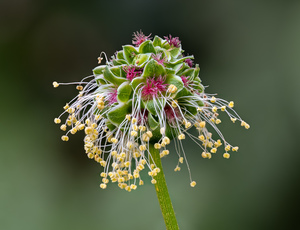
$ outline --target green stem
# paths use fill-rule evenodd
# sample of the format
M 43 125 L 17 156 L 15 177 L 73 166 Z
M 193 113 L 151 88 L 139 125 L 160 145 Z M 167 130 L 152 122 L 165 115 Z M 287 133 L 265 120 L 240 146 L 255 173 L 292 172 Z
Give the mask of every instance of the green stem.
M 167 230 L 177 230 L 179 229 L 176 218 L 175 214 L 171 201 L 168 191 L 165 178 L 163 171 L 162 165 L 161 163 L 160 152 L 159 150 L 154 148 L 155 147 L 151 144 L 150 143 L 149 149 L 154 161 L 156 165 L 160 170 L 160 171 L 155 177 L 156 182 L 155 187 L 158 199 Z

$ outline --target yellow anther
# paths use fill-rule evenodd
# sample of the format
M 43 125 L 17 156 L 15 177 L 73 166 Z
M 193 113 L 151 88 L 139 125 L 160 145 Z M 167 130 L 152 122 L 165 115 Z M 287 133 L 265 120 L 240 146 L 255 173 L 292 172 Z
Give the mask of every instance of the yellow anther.
M 168 137 L 164 137 L 163 140 L 164 143 L 166 144 L 170 144 L 170 139 Z
M 117 151 L 112 151 L 111 154 L 111 156 L 117 156 Z
M 69 137 L 65 135 L 61 137 L 62 141 L 68 141 L 69 139 Z
M 183 163 L 184 158 L 182 157 L 180 157 L 179 160 L 180 163 Z
M 140 180 L 139 183 L 139 185 L 143 185 L 144 184 L 143 180 Z
M 75 109 L 70 107 L 70 108 L 67 109 L 67 111 L 70 115 L 71 114 L 75 112 Z
M 90 154 L 89 152 L 87 156 L 89 157 L 87 158 L 93 159 L 94 158 L 94 154 L 90 152 Z
M 100 114 L 99 114 L 95 116 L 95 120 L 100 120 L 102 118 Z
M 200 128 L 204 128 L 206 126 L 206 122 L 205 121 L 201 121 L 199 124 Z
M 147 131 L 146 133 L 149 138 L 151 138 L 153 135 L 151 131 Z
M 153 176 L 153 172 L 151 171 L 149 171 L 148 174 L 149 176 Z
M 228 153 L 224 153 L 223 156 L 224 158 L 229 159 L 230 158 L 230 154 Z
M 208 159 L 211 159 L 212 156 L 210 152 L 207 152 L 206 155 Z
M 185 139 L 185 134 L 182 134 L 182 133 L 178 135 L 178 139 L 181 140 Z
M 171 86 L 170 84 L 167 91 L 171 93 L 175 93 L 177 91 L 177 87 L 175 85 L 171 84 Z
M 118 139 L 114 138 L 111 138 L 111 142 L 115 144 L 118 142 Z
M 134 131 L 138 131 L 138 126 L 134 124 L 132 127 Z
M 136 118 L 132 118 L 132 124 L 134 124 L 138 121 L 137 120 Z
M 178 105 L 178 101 L 177 100 L 173 100 L 171 104 L 173 108 L 176 108 Z
M 102 181 L 102 182 L 106 184 L 110 182 L 109 181 L 107 178 L 103 178 Z
M 61 123 L 61 119 L 57 118 L 55 118 L 54 121 L 55 124 L 57 124 Z
M 211 118 L 210 121 L 214 123 L 215 123 L 215 119 L 213 118 Z
M 85 122 L 88 126 L 90 123 L 90 119 L 86 119 Z
M 128 143 L 127 141 L 127 145 L 128 149 L 132 149 L 134 146 L 134 144 L 133 143 L 129 141 Z
M 104 183 L 101 183 L 100 186 L 100 188 L 104 189 L 108 186 Z
M 156 184 L 158 182 L 154 179 L 152 179 L 151 182 L 152 184 Z
M 217 102 L 216 101 L 216 99 L 213 95 L 213 97 L 211 97 L 210 101 L 213 103 Z
M 130 121 L 131 120 L 131 116 L 132 115 L 128 114 L 126 115 L 126 119 Z
M 161 147 L 162 146 L 158 143 L 155 143 L 154 146 L 155 149 L 160 149 Z
M 194 181 L 193 180 L 190 184 L 191 187 L 195 187 L 196 186 L 196 182 Z
M 145 159 L 142 159 L 141 162 L 141 164 L 145 165 L 147 163 Z
M 237 146 L 235 147 L 234 148 L 233 146 L 232 151 L 238 151 L 239 147 Z
M 83 90 L 83 86 L 79 85 L 75 87 L 77 88 L 76 89 L 80 91 Z
M 160 158 L 164 157 L 164 153 L 162 151 L 160 154 Z
M 134 173 L 133 177 L 134 175 L 134 178 L 139 178 L 139 173 Z
M 197 111 L 202 112 L 203 110 L 203 109 L 199 107 L 198 106 Z
M 132 184 L 131 183 L 131 187 L 130 185 L 131 189 L 135 190 L 137 187 L 136 185 Z
M 216 121 L 216 124 L 220 124 L 221 122 L 221 120 L 220 119 L 216 119 L 215 123 Z
M 217 112 L 217 107 L 214 106 L 212 109 L 212 112 L 215 112 L 213 113 Z
M 133 157 L 138 158 L 136 157 L 140 157 L 140 153 L 138 152 L 134 152 L 133 155 Z
M 94 130 L 90 127 L 86 127 L 85 130 L 86 135 L 87 134 L 91 134 L 93 131 Z
M 182 169 L 177 165 L 174 170 L 176 173 L 176 171 L 180 171 Z
M 234 107 L 234 102 L 232 101 L 230 101 L 228 105 L 231 109 L 232 108 Z
M 100 161 L 100 165 L 103 167 L 107 166 L 106 165 L 106 161 Z
M 55 81 L 53 83 L 53 87 L 56 88 L 60 85 Z
M 207 153 L 206 152 L 202 152 L 201 156 L 204 158 L 207 158 Z
M 145 151 L 146 150 L 146 146 L 144 145 L 140 145 L 139 148 L 140 151 Z
M 83 130 L 85 126 L 84 124 L 80 124 L 77 128 L 79 130 Z
M 231 147 L 230 145 L 226 145 L 225 150 L 226 151 L 230 151 Z
M 217 148 L 213 148 L 209 151 L 212 153 L 216 153 L 217 152 Z
M 125 158 L 126 157 L 126 153 L 125 152 L 121 152 L 120 157 Z
M 150 164 L 150 168 L 153 170 L 155 168 L 155 164 Z
M 70 132 L 72 133 L 70 134 L 74 134 L 78 131 L 77 130 L 76 128 L 72 128 Z
M 191 127 L 191 123 L 190 122 L 186 122 L 185 125 L 186 130 L 187 128 Z
M 106 177 L 108 175 L 104 172 L 101 172 L 100 176 L 102 177 Z
M 159 173 L 161 171 L 160 168 L 156 168 L 153 170 L 157 173 Z
M 247 129 L 251 128 L 250 127 L 250 126 L 247 122 L 245 125 L 246 130 Z
M 138 133 L 135 131 L 131 131 L 131 136 L 132 136 L 136 137 Z
M 226 106 L 222 106 L 221 109 L 221 111 L 225 111 L 226 110 Z
M 139 130 L 142 131 L 146 131 L 146 127 L 144 126 L 139 126 Z
M 169 155 L 169 150 L 164 150 L 161 152 L 165 155 Z
M 98 124 L 94 123 L 90 126 L 95 129 L 97 126 L 97 125 Z
M 233 123 L 235 123 L 236 119 L 237 118 L 230 118 Z
M 69 106 L 67 103 L 63 108 L 66 110 L 70 107 Z
M 160 132 L 162 135 L 165 134 L 165 128 L 163 126 L 161 129 L 160 127 Z
M 60 128 L 62 131 L 66 131 L 66 128 L 67 126 L 63 124 L 63 125 L 60 126 Z
M 206 140 L 205 139 L 204 135 L 201 135 L 197 137 L 202 141 Z

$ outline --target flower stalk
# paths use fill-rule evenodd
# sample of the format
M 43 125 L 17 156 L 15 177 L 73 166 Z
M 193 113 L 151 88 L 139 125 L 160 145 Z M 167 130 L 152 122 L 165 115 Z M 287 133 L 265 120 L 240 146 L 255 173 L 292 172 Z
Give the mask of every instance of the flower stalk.
M 151 144 L 150 143 L 149 148 L 150 152 L 153 158 L 153 160 L 156 165 L 160 170 L 160 171 L 155 178 L 157 182 L 155 185 L 155 188 L 158 199 L 167 230 L 177 230 L 179 229 L 177 221 L 173 207 L 169 194 L 161 162 L 160 154 L 159 150 L 154 148 L 155 147 Z

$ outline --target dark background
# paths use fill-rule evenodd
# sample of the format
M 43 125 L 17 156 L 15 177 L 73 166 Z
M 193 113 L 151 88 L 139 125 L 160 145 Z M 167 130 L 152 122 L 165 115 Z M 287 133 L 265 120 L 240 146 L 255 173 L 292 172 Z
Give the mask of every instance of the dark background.
M 52 120 L 62 112 L 62 106 L 76 94 L 75 86 L 66 86 L 53 89 L 52 84 L 54 80 L 61 82 L 77 81 L 91 74 L 100 52 L 105 51 L 109 57 L 123 45 L 131 43 L 132 33 L 141 29 L 147 34 L 163 36 L 170 34 L 180 37 L 184 51 L 195 56 L 195 62 L 200 64 L 201 69 L 200 76 L 204 85 L 210 85 L 206 92 L 215 93 L 228 100 L 234 100 L 238 112 L 252 127 L 248 131 L 236 124 L 230 124 L 224 116 L 220 127 L 229 142 L 241 148 L 228 160 L 223 159 L 220 152 L 210 160 L 202 159 L 200 149 L 188 139 L 184 142 L 193 177 L 197 184 L 196 188 L 190 188 L 187 170 L 183 165 L 181 172 L 174 172 L 177 161 L 173 150 L 163 163 L 169 189 L 181 229 L 251 230 L 268 229 L 299 229 L 299 169 L 300 157 L 298 145 L 300 118 L 299 98 L 300 74 L 299 64 L 300 56 L 300 1 L 268 0 L 158 1 L 126 0 L 112 1 L 75 1 L 1 0 L 0 5 L 0 70 L 1 82 L 0 95 L 1 107 L 0 120 L 1 124 L 0 145 L 0 230 L 101 229 L 165 229 L 153 186 L 147 180 L 145 185 L 130 193 L 119 189 L 115 184 L 110 184 L 106 190 L 99 189 L 101 167 L 86 157 L 83 148 L 83 133 L 72 136 L 70 142 L 64 143 L 59 139 L 62 133 Z

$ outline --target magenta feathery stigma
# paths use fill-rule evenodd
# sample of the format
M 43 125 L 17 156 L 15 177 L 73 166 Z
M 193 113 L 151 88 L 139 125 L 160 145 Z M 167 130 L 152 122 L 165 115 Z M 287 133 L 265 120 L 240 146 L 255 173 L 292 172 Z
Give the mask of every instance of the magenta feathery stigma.
M 85 131 L 84 148 L 87 156 L 100 164 L 104 168 L 101 173 L 102 181 L 100 187 L 105 189 L 109 181 L 117 183 L 120 188 L 130 191 L 143 184 L 140 172 L 147 169 L 152 183 L 156 183 L 155 177 L 161 170 L 155 165 L 148 145 L 153 145 L 155 149 L 159 150 L 161 159 L 169 154 L 168 145 L 173 141 L 179 159 L 174 171 L 180 171 L 181 165 L 185 163 L 190 176 L 190 184 L 193 188 L 197 184 L 192 179 L 190 168 L 187 161 L 188 157 L 183 148 L 183 141 L 187 136 L 197 143 L 201 154 L 203 158 L 209 159 L 219 150 L 225 159 L 230 157 L 230 153 L 238 150 L 238 146 L 233 146 L 227 142 L 218 127 L 221 121 L 218 113 L 225 112 L 233 123 L 238 122 L 247 129 L 251 127 L 233 110 L 234 102 L 219 98 L 214 94 L 206 93 L 199 77 L 199 64 L 193 65 L 193 55 L 185 56 L 179 38 L 170 36 L 162 38 L 157 35 L 152 39 L 141 32 L 136 32 L 132 41 L 133 45 L 125 45 L 108 61 L 105 52 L 101 53 L 98 59 L 100 65 L 94 68 L 92 75 L 73 83 L 53 83 L 54 88 L 60 85 L 75 84 L 79 92 L 77 96 L 64 106 L 64 112 L 53 121 L 58 124 L 62 123 L 60 129 L 66 133 L 62 137 L 62 141 L 68 141 L 70 136 L 81 130 Z M 191 129 L 195 129 L 198 134 L 194 135 Z M 215 130 L 214 138 L 210 129 Z M 64 123 L 61 122 L 64 115 L 66 119 Z M 105 64 L 100 64 L 104 57 Z

